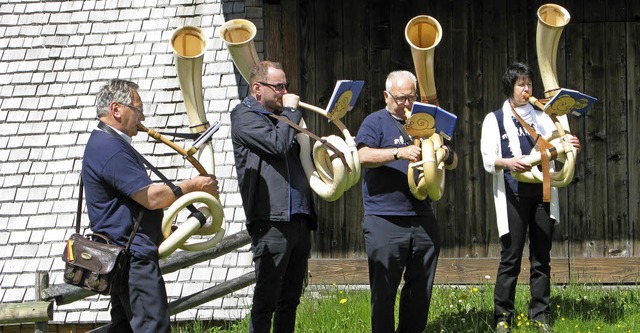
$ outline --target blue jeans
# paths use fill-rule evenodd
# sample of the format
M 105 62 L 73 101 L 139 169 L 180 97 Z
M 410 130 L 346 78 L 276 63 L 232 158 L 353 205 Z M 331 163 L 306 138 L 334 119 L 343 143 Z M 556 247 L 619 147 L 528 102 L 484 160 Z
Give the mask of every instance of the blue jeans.
M 269 333 L 273 317 L 273 333 L 293 333 L 295 328 L 296 312 L 303 289 L 303 284 L 307 271 L 308 259 L 311 247 L 309 226 L 305 217 L 300 218 L 294 218 L 289 222 L 252 222 L 246 226 L 252 240 L 253 260 L 255 264 L 256 281 L 251 312 L 249 333 Z

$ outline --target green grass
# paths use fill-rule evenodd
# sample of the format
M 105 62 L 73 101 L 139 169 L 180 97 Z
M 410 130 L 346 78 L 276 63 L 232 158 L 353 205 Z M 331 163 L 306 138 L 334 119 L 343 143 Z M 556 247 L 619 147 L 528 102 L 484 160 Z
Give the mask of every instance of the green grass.
M 552 311 L 551 321 L 556 332 L 589 333 L 625 333 L 640 332 L 640 289 L 636 286 L 571 285 L 552 287 L 551 301 Z M 369 303 L 369 291 L 338 286 L 307 288 L 299 306 L 295 332 L 304 333 L 357 333 L 370 332 Z M 493 294 L 493 285 L 452 287 L 448 286 L 435 286 L 431 305 L 428 324 L 425 332 L 458 333 L 468 332 L 472 333 L 492 332 Z M 518 314 L 512 325 L 512 333 L 530 333 L 537 332 L 535 324 L 526 317 L 529 297 L 528 285 L 518 285 L 516 297 L 516 310 Z M 174 328 L 173 332 L 189 333 L 196 332 L 225 333 L 248 332 L 248 318 L 237 322 L 225 323 L 212 327 L 201 322 L 193 322 L 179 328 Z

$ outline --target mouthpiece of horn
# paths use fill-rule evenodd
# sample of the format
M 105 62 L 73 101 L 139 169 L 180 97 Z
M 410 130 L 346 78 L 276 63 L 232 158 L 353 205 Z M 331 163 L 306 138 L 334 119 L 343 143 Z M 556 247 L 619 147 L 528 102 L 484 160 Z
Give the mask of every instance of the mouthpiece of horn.
M 156 131 L 152 129 L 150 129 L 141 124 L 138 124 L 137 127 L 139 131 L 141 131 L 145 132 L 151 137 L 163 143 L 172 147 L 175 145 L 173 142 L 166 138 Z M 175 148 L 173 149 L 179 152 L 181 152 Z
M 532 104 L 536 106 L 541 110 L 544 111 L 545 109 L 545 105 L 541 103 L 538 99 L 530 94 L 526 93 L 524 93 L 524 97 L 528 100 L 530 104 Z
M 404 108 L 405 116 L 408 120 L 409 119 L 411 115 L 411 111 L 407 108 L 406 107 Z

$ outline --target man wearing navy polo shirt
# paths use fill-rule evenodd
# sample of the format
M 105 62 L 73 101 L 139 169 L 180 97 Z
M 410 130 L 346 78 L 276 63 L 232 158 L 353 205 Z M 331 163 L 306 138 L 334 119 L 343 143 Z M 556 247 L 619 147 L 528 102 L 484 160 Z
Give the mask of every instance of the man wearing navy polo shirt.
M 176 200 L 177 196 L 194 191 L 202 191 L 218 195 L 218 184 L 214 176 L 197 176 L 178 185 L 180 190 L 173 191 L 165 184 L 152 184 L 143 163 L 137 158 L 130 143 L 138 131 L 137 127 L 145 118 L 137 84 L 126 80 L 114 79 L 107 82 L 99 91 L 96 98 L 97 115 L 101 123 L 91 134 L 85 149 L 82 168 L 82 176 L 86 192 L 86 201 L 91 231 L 108 237 L 112 242 L 124 246 L 127 242 L 139 213 L 143 212 L 139 228 L 131 245 L 130 265 L 127 290 L 111 294 L 111 324 L 108 332 L 170 332 L 170 317 L 165 287 L 158 261 L 158 246 L 163 240 L 161 229 L 164 208 L 168 207 Z
M 388 74 L 384 95 L 387 107 L 366 116 L 356 136 L 360 161 L 364 171 L 362 186 L 364 209 L 363 229 L 368 260 L 371 295 L 371 314 L 372 332 L 384 333 L 397 332 L 422 332 L 426 326 L 432 289 L 440 247 L 439 228 L 430 204 L 430 199 L 418 200 L 411 193 L 407 180 L 408 164 L 422 159 L 421 148 L 412 144 L 412 140 L 402 128 L 406 119 L 405 108 L 410 110 L 416 99 L 416 77 L 408 71 L 396 71 Z M 396 331 L 394 316 L 395 297 L 404 272 L 404 282 L 401 293 L 399 311 L 399 323 Z M 452 154 L 447 163 L 456 164 L 455 152 L 448 150 Z

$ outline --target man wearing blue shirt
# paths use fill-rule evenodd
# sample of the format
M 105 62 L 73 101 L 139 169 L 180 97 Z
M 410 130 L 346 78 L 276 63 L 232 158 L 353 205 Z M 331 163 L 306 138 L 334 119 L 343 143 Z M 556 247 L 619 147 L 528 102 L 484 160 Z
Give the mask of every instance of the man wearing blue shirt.
M 214 176 L 197 176 L 178 185 L 179 189 L 174 191 L 165 184 L 153 184 L 146 171 L 143 162 L 138 159 L 131 145 L 132 137 L 138 134 L 137 126 L 145 119 L 142 102 L 138 92 L 138 85 L 129 81 L 114 79 L 107 82 L 99 91 L 96 98 L 97 115 L 101 123 L 90 135 L 83 157 L 82 176 L 86 192 L 86 201 L 91 231 L 106 236 L 113 242 L 123 246 L 127 243 L 139 213 L 144 212 L 130 249 L 130 264 L 127 289 L 121 292 L 111 294 L 111 324 L 108 332 L 170 332 L 170 318 L 165 287 L 158 261 L 158 246 L 163 240 L 161 229 L 164 208 L 169 207 L 180 194 L 196 191 L 203 191 L 214 195 L 218 195 L 218 184 Z
M 371 314 L 372 332 L 384 333 L 395 332 L 422 332 L 426 326 L 432 289 L 440 247 L 439 228 L 430 204 L 430 199 L 418 200 L 412 194 L 407 181 L 408 164 L 422 159 L 420 147 L 412 144 L 412 140 L 402 128 L 406 119 L 405 109 L 410 110 L 416 99 L 416 77 L 408 71 L 395 71 L 388 75 L 384 95 L 387 107 L 366 116 L 356 136 L 360 161 L 364 170 L 362 186 L 364 209 L 363 229 L 368 260 L 371 295 Z M 404 272 L 405 282 L 401 292 L 399 311 L 399 323 L 396 331 L 394 316 L 395 297 Z M 451 157 L 447 159 L 452 165 L 456 163 L 455 152 L 448 150 Z

